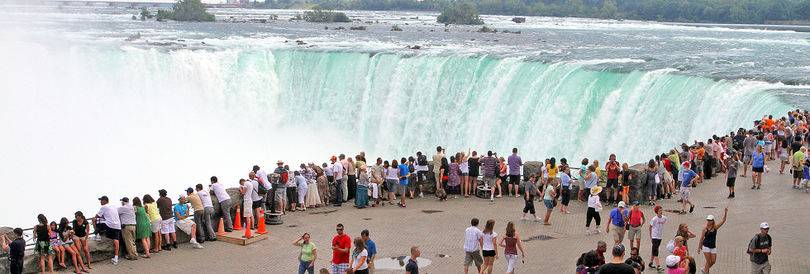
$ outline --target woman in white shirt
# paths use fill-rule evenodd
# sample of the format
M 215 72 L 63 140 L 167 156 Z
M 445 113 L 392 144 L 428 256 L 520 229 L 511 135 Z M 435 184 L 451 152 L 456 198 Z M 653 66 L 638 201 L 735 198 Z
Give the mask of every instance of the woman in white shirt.
M 351 264 L 349 268 L 349 273 L 360 274 L 368 274 L 368 263 L 367 265 L 368 252 L 365 246 L 365 242 L 359 237 L 354 238 L 354 244 L 355 248 L 352 253 L 351 258 L 352 256 Z
M 482 252 L 484 263 L 479 273 L 485 273 L 492 274 L 494 261 L 498 258 L 496 245 L 497 234 L 494 230 L 495 220 L 489 219 L 486 223 L 482 236 L 483 236 Z
M 596 225 L 596 230 L 592 233 L 598 234 L 601 221 L 600 212 L 602 210 L 602 206 L 600 200 L 599 194 L 602 190 L 602 186 L 596 186 L 590 189 L 590 196 L 588 199 L 588 207 L 586 217 L 586 235 L 591 235 L 590 227 L 591 221 L 595 219 Z M 593 168 L 589 168 L 589 172 L 590 170 Z

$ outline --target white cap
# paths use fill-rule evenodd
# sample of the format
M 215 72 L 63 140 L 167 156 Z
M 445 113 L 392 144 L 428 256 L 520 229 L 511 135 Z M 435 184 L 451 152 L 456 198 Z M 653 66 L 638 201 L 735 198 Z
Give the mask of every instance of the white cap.
M 706 218 L 706 220 L 710 221 L 714 221 L 715 220 L 715 216 L 713 215 L 708 215 Z
M 619 207 L 623 208 L 626 207 L 626 204 L 622 201 L 621 200 L 618 204 L 618 208 Z
M 769 224 L 766 222 L 764 222 L 760 224 L 760 228 L 763 229 L 767 229 L 769 228 Z
M 670 255 L 666 257 L 666 263 L 667 267 L 675 267 L 681 260 L 682 259 L 678 256 L 674 255 Z

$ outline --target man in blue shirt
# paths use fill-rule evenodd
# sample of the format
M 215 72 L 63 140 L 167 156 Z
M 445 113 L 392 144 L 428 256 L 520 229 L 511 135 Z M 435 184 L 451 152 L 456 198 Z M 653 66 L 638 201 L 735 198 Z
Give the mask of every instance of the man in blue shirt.
M 375 242 L 369 238 L 369 231 L 366 229 L 361 232 L 361 236 L 362 240 L 366 243 L 366 248 L 368 253 L 368 257 L 367 255 L 369 273 L 374 273 L 375 266 L 374 265 L 374 261 L 377 253 L 376 246 Z
M 689 212 L 692 213 L 694 209 L 694 206 L 689 199 L 690 187 L 695 180 L 695 183 L 699 182 L 700 178 L 698 174 L 691 170 L 691 163 L 687 161 L 682 164 L 681 174 L 679 177 L 683 179 L 680 188 L 679 192 L 682 200 L 682 207 L 681 214 L 685 214 L 686 210 L 686 205 L 689 204 L 690 206 Z
M 400 201 L 400 207 L 406 207 L 405 199 L 407 191 L 407 187 L 409 183 L 408 179 L 411 175 L 407 160 L 404 156 L 403 158 L 402 156 L 400 164 L 398 167 L 399 171 L 399 180 L 401 192 Z
M 606 233 L 610 233 L 611 225 L 614 230 L 613 236 L 615 245 L 621 244 L 624 238 L 625 230 L 625 225 L 628 218 L 625 209 L 626 204 L 622 201 L 620 201 L 617 206 L 610 212 L 609 217 L 608 223 L 611 224 L 606 226 Z

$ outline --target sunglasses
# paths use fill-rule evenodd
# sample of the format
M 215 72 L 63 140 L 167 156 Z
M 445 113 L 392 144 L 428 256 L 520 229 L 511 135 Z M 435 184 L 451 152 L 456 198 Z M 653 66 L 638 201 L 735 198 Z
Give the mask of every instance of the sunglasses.
M 342 231 L 345 229 L 341 228 L 337 228 L 336 231 Z

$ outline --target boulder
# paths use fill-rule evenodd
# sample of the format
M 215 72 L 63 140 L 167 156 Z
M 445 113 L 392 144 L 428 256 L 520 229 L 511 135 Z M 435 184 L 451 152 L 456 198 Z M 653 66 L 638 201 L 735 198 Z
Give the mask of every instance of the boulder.
M 364 26 L 354 26 L 350 27 L 350 30 L 360 30 L 365 31 L 366 29 L 366 27 Z
M 523 163 L 523 181 L 527 181 L 532 174 L 539 175 L 541 176 L 543 174 L 540 174 L 542 165 L 540 161 L 527 161 Z
M 390 31 L 402 31 L 404 30 L 397 25 L 396 25 L 392 26 L 392 27 Z
M 527 20 L 526 19 L 525 17 L 513 17 L 512 20 L 513 22 L 518 23 L 523 23 Z
M 476 32 L 485 33 L 496 33 L 498 32 L 497 29 L 488 27 L 487 26 L 483 26 Z

